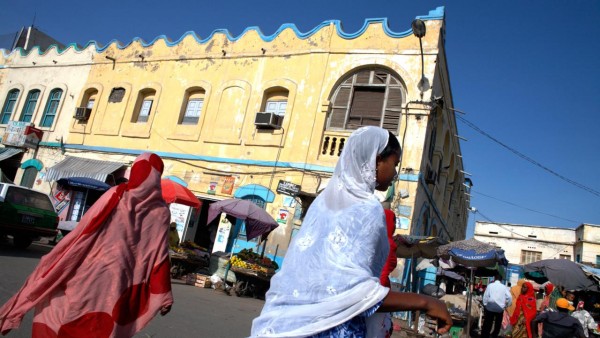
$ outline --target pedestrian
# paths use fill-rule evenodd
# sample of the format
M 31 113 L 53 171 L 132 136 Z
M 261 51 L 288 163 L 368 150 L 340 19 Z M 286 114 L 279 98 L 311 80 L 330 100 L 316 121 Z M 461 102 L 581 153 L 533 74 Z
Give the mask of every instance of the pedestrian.
M 557 311 L 547 311 L 539 313 L 532 322 L 533 336 L 538 337 L 537 327 L 539 322 L 543 324 L 543 331 L 542 338 L 584 338 L 586 337 L 582 326 L 579 320 L 569 315 L 568 311 L 573 311 L 574 309 L 565 298 L 558 298 L 555 304 Z
M 444 303 L 432 297 L 419 294 L 394 292 L 380 284 L 380 276 L 389 251 L 383 207 L 374 194 L 374 190 L 386 191 L 397 176 L 396 168 L 399 164 L 401 149 L 396 137 L 384 129 L 377 127 L 363 127 L 353 132 L 346 142 L 331 179 L 326 188 L 312 203 L 303 221 L 303 225 L 290 244 L 280 271 L 272 279 L 262 312 L 253 322 L 251 337 L 372 337 L 377 335 L 371 329 L 375 321 L 372 315 L 376 312 L 419 310 L 438 320 L 438 332 L 445 333 L 450 329 L 452 321 Z
M 521 294 L 517 299 L 515 309 L 510 319 L 510 323 L 513 327 L 511 338 L 532 338 L 531 322 L 537 316 L 535 292 L 532 285 L 529 281 L 522 284 L 522 288 Z
M 589 330 L 594 330 L 598 327 L 596 323 L 588 311 L 584 309 L 584 301 L 579 301 L 575 310 L 571 315 L 573 317 L 579 320 L 582 326 L 585 336 L 585 337 L 589 337 Z
M 506 308 L 512 304 L 512 297 L 509 290 L 502 282 L 502 276 L 498 273 L 496 273 L 493 283 L 489 284 L 486 289 L 483 296 L 484 312 L 484 319 L 481 334 L 482 337 L 488 337 L 497 338 L 501 327 L 503 317 L 503 313 Z
M 177 223 L 175 222 L 171 222 L 169 226 L 169 246 L 174 248 L 178 247 L 180 242 L 180 238 L 177 229 Z
M 516 285 L 511 287 L 510 289 L 511 297 L 511 303 L 507 308 L 508 316 L 512 316 L 513 313 L 516 307 L 516 303 L 518 298 L 520 295 L 522 290 L 522 286 L 525 282 L 525 279 L 519 279 Z
M 57 244 L 55 248 L 43 257 L 18 293 L 0 308 L 0 332 L 4 334 L 19 327 L 23 317 L 29 310 L 34 309 L 32 337 L 130 337 L 141 330 L 157 313 L 165 314 L 170 310 L 173 300 L 171 290 L 167 235 L 170 213 L 161 193 L 160 183 L 163 166 L 162 160 L 156 154 L 144 153 L 133 162 L 129 181 L 109 189 L 81 219 L 77 227 Z

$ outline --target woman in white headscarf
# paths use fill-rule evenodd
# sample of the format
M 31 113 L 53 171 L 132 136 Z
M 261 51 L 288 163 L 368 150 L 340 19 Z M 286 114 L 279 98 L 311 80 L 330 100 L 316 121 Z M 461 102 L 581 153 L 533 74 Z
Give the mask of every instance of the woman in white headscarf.
M 393 292 L 379 283 L 379 277 L 389 251 L 384 212 L 382 206 L 374 195 L 374 190 L 386 191 L 398 175 L 396 171 L 401 155 L 401 148 L 395 136 L 386 130 L 376 127 L 364 127 L 355 131 L 348 139 L 327 188 L 315 199 L 308 211 L 301 229 L 290 245 L 281 270 L 273 277 L 261 315 L 253 321 L 251 337 L 372 337 L 381 318 L 372 314 L 376 312 L 388 312 L 408 310 L 421 310 L 439 320 L 439 332 L 444 333 L 450 329 L 452 321 L 447 311 L 445 304 L 434 298 L 418 294 Z

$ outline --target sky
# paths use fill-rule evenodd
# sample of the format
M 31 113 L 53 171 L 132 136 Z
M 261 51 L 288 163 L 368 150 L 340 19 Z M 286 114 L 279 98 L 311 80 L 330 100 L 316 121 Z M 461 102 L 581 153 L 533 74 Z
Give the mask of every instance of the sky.
M 304 33 L 329 19 L 340 20 L 346 33 L 358 32 L 367 18 L 387 18 L 390 29 L 397 32 L 408 31 L 413 19 L 443 5 L 446 15 L 446 49 L 454 107 L 466 113 L 457 122 L 459 135 L 467 140 L 460 143 L 465 170 L 474 183 L 470 201 L 476 211 L 470 215 L 468 237 L 476 220 L 480 221 L 573 228 L 583 223 L 600 224 L 600 87 L 597 82 L 600 78 L 600 0 L 545 1 L 430 1 L 380 0 L 358 1 L 351 0 L 301 1 L 243 0 L 197 1 L 182 0 L 158 1 L 106 0 L 101 2 L 32 0 L 26 1 L 0 0 L 0 38 L 33 23 L 41 30 L 65 44 L 76 43 L 83 45 L 92 39 L 103 45 L 115 39 L 128 44 L 136 36 L 149 42 L 161 34 L 177 41 L 185 32 L 193 31 L 203 40 L 215 29 L 227 29 L 235 38 L 250 26 L 258 26 L 264 35 L 272 35 L 282 24 L 293 23 Z

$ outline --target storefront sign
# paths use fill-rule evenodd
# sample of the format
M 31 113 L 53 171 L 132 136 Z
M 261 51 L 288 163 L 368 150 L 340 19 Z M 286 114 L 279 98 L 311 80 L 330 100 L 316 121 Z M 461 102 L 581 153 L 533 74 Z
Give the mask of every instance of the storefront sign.
M 278 214 L 277 221 L 278 223 L 282 224 L 286 224 L 289 216 L 289 211 L 286 209 L 280 209 Z
M 232 225 L 226 217 L 226 213 L 222 213 L 215 238 L 212 253 L 219 251 L 225 252 L 227 245 Z
M 222 187 L 221 193 L 229 195 L 231 195 L 233 191 L 235 181 L 235 177 L 231 176 L 225 178 L 225 181 Z
M 293 196 L 295 197 L 300 191 L 301 186 L 293 183 L 291 182 L 280 180 L 277 187 L 276 191 L 279 193 L 288 195 Z
M 207 191 L 208 194 L 215 195 L 216 193 L 216 189 L 218 185 L 218 182 L 216 181 L 211 181 L 209 184 L 209 189 Z
M 36 149 L 43 135 L 43 131 L 39 129 L 35 128 L 28 122 L 14 121 L 10 121 L 8 125 L 2 138 L 2 144 L 8 145 L 27 148 Z
M 171 222 L 175 222 L 177 225 L 177 231 L 180 239 L 184 240 L 184 230 L 187 224 L 189 214 L 190 210 L 190 207 L 175 203 L 171 203 L 169 207 L 171 215 Z

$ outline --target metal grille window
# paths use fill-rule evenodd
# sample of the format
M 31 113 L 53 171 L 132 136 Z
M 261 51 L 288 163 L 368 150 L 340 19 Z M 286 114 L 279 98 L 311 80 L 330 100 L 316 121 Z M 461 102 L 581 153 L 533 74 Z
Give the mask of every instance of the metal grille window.
M 41 127 L 51 127 L 55 119 L 60 101 L 63 91 L 60 89 L 55 89 L 51 91 L 41 122 Z
M 538 261 L 542 259 L 542 253 L 540 252 L 535 251 L 521 250 L 521 264 L 527 264 L 532 263 Z
M 25 105 L 24 106 L 21 115 L 20 121 L 25 122 L 31 122 L 34 113 L 36 108 L 38 99 L 40 94 L 40 90 L 33 90 L 28 93 L 28 94 Z
M 364 126 L 378 126 L 397 134 L 400 126 L 400 120 L 404 98 L 404 89 L 400 80 L 385 69 L 363 69 L 351 75 L 337 87 L 332 98 L 332 107 L 329 115 L 328 130 L 354 130 Z
M 123 100 L 125 93 L 125 89 L 120 87 L 116 88 L 113 88 L 109 97 L 109 102 L 116 103 L 120 102 Z
M 273 100 L 268 100 L 266 104 L 266 112 L 274 113 L 275 114 L 280 116 L 284 116 L 287 106 L 287 100 L 285 101 Z
M 14 90 L 9 91 L 0 117 L 0 124 L 7 124 L 10 120 L 15 108 L 16 102 L 18 98 L 20 91 L 16 89 L 12 89 Z

